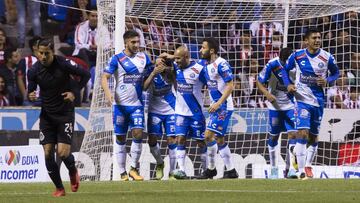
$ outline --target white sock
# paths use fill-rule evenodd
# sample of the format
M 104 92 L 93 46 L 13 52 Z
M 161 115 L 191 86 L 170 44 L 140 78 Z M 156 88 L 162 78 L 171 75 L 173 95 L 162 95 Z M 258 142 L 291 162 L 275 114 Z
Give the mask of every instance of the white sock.
M 155 159 L 157 164 L 160 165 L 164 163 L 163 159 L 162 159 L 160 151 L 159 145 L 158 143 L 154 146 L 150 146 L 150 151 L 152 155 L 153 155 Z
M 184 171 L 185 171 L 185 164 L 186 150 L 185 146 L 178 145 L 176 151 L 176 157 L 179 168 L 179 170 Z
M 295 145 L 297 144 L 291 143 L 292 144 L 289 143 L 287 151 L 288 157 L 287 162 L 290 162 L 286 164 L 289 164 L 289 168 L 287 165 L 287 168 L 291 170 L 291 169 L 294 170 L 295 170 L 293 165 L 292 160 L 294 160 L 295 150 Z M 290 150 L 293 149 L 293 151 Z
M 142 149 L 142 140 L 137 140 L 133 139 L 130 150 L 131 158 L 131 167 L 136 168 L 138 167 L 138 163 L 141 155 Z
M 313 144 L 316 146 L 311 145 L 307 148 L 306 157 L 306 161 L 305 166 L 307 167 L 311 167 L 312 163 L 317 152 L 318 146 L 317 142 L 316 144 Z
M 276 168 L 278 164 L 277 155 L 277 146 L 279 145 L 273 146 L 274 147 L 268 145 L 269 154 L 270 160 L 270 164 L 272 168 Z
M 307 140 L 305 139 L 301 139 L 300 143 L 299 141 L 300 140 L 299 138 L 295 146 L 295 150 L 298 166 L 300 174 L 304 172 L 306 157 L 306 144 Z
M 176 162 L 177 158 L 176 153 L 176 144 L 170 144 L 169 146 L 168 144 L 169 152 L 169 160 L 170 164 L 169 162 L 170 167 L 169 165 L 170 169 L 169 172 L 171 173 L 175 170 L 176 166 Z
M 201 163 L 201 167 L 202 171 L 205 171 L 208 167 L 208 160 L 207 147 L 203 147 L 205 148 L 200 148 L 201 153 L 200 155 Z
M 116 158 L 116 159 L 119 169 L 120 174 L 124 173 L 126 171 L 125 167 L 126 163 L 126 154 L 127 156 L 126 148 L 126 144 L 125 142 L 123 143 L 116 142 L 116 144 L 114 148 L 114 155 Z
M 220 146 L 218 146 L 219 152 L 220 155 L 223 160 L 225 167 L 226 165 L 226 170 L 228 171 L 234 169 L 234 167 L 231 160 L 231 153 L 229 148 L 226 142 L 224 145 Z
M 211 170 L 215 169 L 215 155 L 217 154 L 218 148 L 216 141 L 215 140 L 213 141 L 209 143 L 208 142 L 207 149 L 208 166 L 208 168 Z

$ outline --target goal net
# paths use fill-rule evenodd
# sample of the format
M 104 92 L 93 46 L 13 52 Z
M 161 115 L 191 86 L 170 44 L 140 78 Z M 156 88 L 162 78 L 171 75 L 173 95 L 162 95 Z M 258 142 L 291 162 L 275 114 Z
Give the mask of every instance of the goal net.
M 313 164 L 315 178 L 347 178 L 360 176 L 360 116 L 360 92 L 359 85 L 360 81 L 359 16 L 360 7 L 357 0 L 333 0 L 329 1 L 317 0 L 246 0 L 242 1 L 230 0 L 217 1 L 211 0 L 199 0 L 195 1 L 183 0 L 172 1 L 168 0 L 155 1 L 151 0 L 128 0 L 126 10 L 126 22 L 119 22 L 128 29 L 136 29 L 141 35 L 141 47 L 153 58 L 163 52 L 172 52 L 177 45 L 186 44 L 194 60 L 198 60 L 201 42 L 206 37 L 215 37 L 220 43 L 220 55 L 228 61 L 233 68 L 235 89 L 232 95 L 236 106 L 229 125 L 227 137 L 235 167 L 241 178 L 268 178 L 269 158 L 266 143 L 268 136 L 268 113 L 264 96 L 258 91 L 255 84 L 258 73 L 269 60 L 279 55 L 280 48 L 289 47 L 295 50 L 304 48 L 303 35 L 309 27 L 317 26 L 322 32 L 322 48 L 334 55 L 341 72 L 341 77 L 336 83 L 326 88 L 327 100 L 319 137 L 319 148 Z M 86 132 L 78 160 L 82 179 L 99 180 L 117 179 L 119 175 L 113 168 L 112 161 L 113 133 L 111 107 L 106 105 L 100 83 L 101 74 L 109 59 L 114 53 L 114 48 L 102 45 L 101 35 L 99 42 L 95 84 L 89 119 L 90 127 Z M 108 29 L 112 38 L 123 37 L 114 35 L 116 18 L 115 11 L 115 0 L 98 0 L 98 26 Z M 147 180 L 154 176 L 155 160 L 151 154 L 145 138 L 140 163 L 140 172 Z M 188 140 L 187 175 L 196 175 L 200 173 L 200 159 L 195 142 Z M 279 166 L 282 171 L 285 167 L 287 134 L 281 136 Z M 168 162 L 166 137 L 159 141 L 166 166 Z M 222 177 L 224 167 L 221 159 L 218 155 L 215 160 L 218 171 L 218 178 Z M 209 98 L 204 92 L 205 106 L 209 106 Z M 165 180 L 169 169 L 165 168 Z M 80 167 L 88 164 L 94 167 Z M 204 114 L 208 115 L 206 107 Z

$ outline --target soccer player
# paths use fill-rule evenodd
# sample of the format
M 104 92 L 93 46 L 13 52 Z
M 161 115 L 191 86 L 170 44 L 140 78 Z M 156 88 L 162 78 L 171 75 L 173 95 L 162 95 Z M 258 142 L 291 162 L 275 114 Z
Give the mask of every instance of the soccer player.
M 278 143 L 279 136 L 281 132 L 287 132 L 289 140 L 287 162 L 286 170 L 288 178 L 297 178 L 295 169 L 290 162 L 294 159 L 292 150 L 295 146 L 296 138 L 294 107 L 293 96 L 288 93 L 286 88 L 282 79 L 282 71 L 287 59 L 292 54 L 292 49 L 288 48 L 284 48 L 280 50 L 280 56 L 270 60 L 258 75 L 257 86 L 262 93 L 267 99 L 267 106 L 269 110 L 269 124 L 270 128 L 269 132 L 268 147 L 270 159 L 271 170 L 270 179 L 278 179 L 278 161 L 277 154 L 279 150 Z M 268 82 L 268 90 L 264 85 Z
M 339 76 L 339 70 L 336 64 L 334 57 L 329 53 L 320 48 L 321 44 L 321 32 L 315 28 L 309 28 L 305 34 L 304 39 L 307 47 L 304 49 L 298 50 L 292 54 L 289 58 L 285 68 L 287 70 L 283 72 L 283 78 L 284 82 L 287 87 L 288 92 L 294 93 L 297 103 L 297 131 L 297 142 L 295 147 L 295 151 L 300 175 L 299 178 L 312 178 L 313 176 L 311 165 L 317 151 L 318 145 L 318 135 L 323 114 L 325 99 L 324 89 L 326 85 L 335 81 Z M 291 84 L 286 73 L 295 68 L 296 74 L 295 85 Z M 306 149 L 307 142 L 310 146 Z
M 104 71 L 102 78 L 101 85 L 104 90 L 105 96 L 110 106 L 113 102 L 114 113 L 113 117 L 115 136 L 116 134 L 116 144 L 114 150 L 114 155 L 116 156 L 121 176 L 121 180 L 128 181 L 130 176 L 133 180 L 140 181 L 144 180 L 138 171 L 138 164 L 142 150 L 142 136 L 144 125 L 144 107 L 142 99 L 143 82 L 144 74 L 152 65 L 149 57 L 144 53 L 139 51 L 140 40 L 137 32 L 133 30 L 129 30 L 124 33 L 123 37 L 125 45 L 125 49 L 120 53 L 114 55 L 111 59 L 108 67 Z M 133 137 L 133 138 L 130 150 L 131 158 L 131 168 L 128 175 L 125 168 L 126 162 L 126 135 L 129 128 Z M 114 73 L 116 82 L 115 99 L 111 94 L 107 81 L 111 76 Z
M 163 177 L 164 162 L 161 156 L 159 145 L 157 142 L 157 137 L 161 138 L 163 134 L 163 128 L 164 128 L 167 139 L 169 153 L 170 169 L 169 178 L 173 179 L 173 172 L 176 167 L 176 151 L 175 122 L 175 103 L 176 99 L 175 94 L 175 90 L 173 84 L 175 81 L 171 69 L 165 69 L 165 66 L 157 65 L 144 82 L 144 90 L 148 90 L 149 94 L 148 101 L 149 101 L 148 108 L 148 122 L 147 120 L 148 131 L 150 151 L 156 160 L 157 164 L 156 169 L 156 179 L 159 180 Z
M 37 84 L 40 88 L 40 96 L 42 101 L 40 119 L 40 142 L 43 146 L 44 150 L 46 167 L 49 175 L 56 187 L 56 189 L 52 196 L 56 197 L 65 196 L 65 192 L 60 175 L 59 169 L 54 156 L 56 144 L 57 154 L 67 167 L 69 171 L 71 186 L 71 190 L 74 192 L 78 191 L 80 179 L 75 163 L 74 157 L 71 153 L 71 139 L 73 135 L 73 130 L 75 117 L 74 104 L 74 93 L 77 88 L 82 89 L 87 83 L 90 78 L 90 73 L 86 71 L 71 61 L 59 56 L 54 55 L 54 42 L 50 39 L 41 39 L 38 45 L 38 62 L 34 64 L 32 68 L 28 70 L 28 97 L 30 101 L 36 101 L 36 94 Z M 80 82 L 78 83 L 71 79 L 72 75 L 81 76 Z
M 176 92 L 175 115 L 175 133 L 177 137 L 177 142 L 176 157 L 179 168 L 179 170 L 174 173 L 174 177 L 178 179 L 184 179 L 188 177 L 185 172 L 186 145 L 186 138 L 190 137 L 196 140 L 201 152 L 201 160 L 203 169 L 206 169 L 206 146 L 204 141 L 205 119 L 203 112 L 203 102 L 201 90 L 205 83 L 203 66 L 195 62 L 190 60 L 190 53 L 186 46 L 181 46 L 176 49 L 174 55 L 164 54 L 160 56 L 170 59 L 174 59 L 173 65 L 176 77 Z
M 208 110 L 210 115 L 210 119 L 207 125 L 205 133 L 205 140 L 207 145 L 208 167 L 199 178 L 204 179 L 211 179 L 218 174 L 215 165 L 215 156 L 218 150 L 224 162 L 226 169 L 224 172 L 223 178 L 238 178 L 238 175 L 231 160 L 231 153 L 229 147 L 225 141 L 224 137 L 226 133 L 227 127 L 233 111 L 234 110 L 232 97 L 231 95 L 233 88 L 233 77 L 231 68 L 228 62 L 218 55 L 219 47 L 218 41 L 213 38 L 206 38 L 202 43 L 202 47 L 200 51 L 202 60 L 203 58 L 209 63 L 205 67 L 205 74 L 210 97 L 211 99 L 211 104 Z

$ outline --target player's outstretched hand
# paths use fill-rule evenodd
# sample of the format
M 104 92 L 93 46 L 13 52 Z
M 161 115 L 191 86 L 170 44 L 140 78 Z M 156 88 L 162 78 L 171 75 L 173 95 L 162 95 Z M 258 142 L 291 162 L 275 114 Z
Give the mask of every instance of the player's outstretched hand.
M 271 94 L 267 94 L 266 96 L 267 100 L 271 103 L 276 102 L 276 97 L 275 96 Z
M 295 86 L 291 84 L 291 85 L 288 86 L 287 89 L 289 93 L 293 93 L 296 92 L 296 87 Z
M 36 94 L 36 92 L 34 91 L 28 94 L 28 96 L 30 101 L 35 101 L 37 99 Z
M 325 87 L 327 83 L 326 79 L 322 78 L 317 78 L 317 85 L 323 87 Z
M 216 102 L 210 106 L 208 112 L 209 110 L 209 114 L 210 113 L 216 112 L 219 108 L 221 104 L 217 102 Z
M 75 98 L 74 94 L 71 92 L 66 92 L 62 93 L 62 96 L 64 96 L 64 101 L 66 101 L 73 102 Z

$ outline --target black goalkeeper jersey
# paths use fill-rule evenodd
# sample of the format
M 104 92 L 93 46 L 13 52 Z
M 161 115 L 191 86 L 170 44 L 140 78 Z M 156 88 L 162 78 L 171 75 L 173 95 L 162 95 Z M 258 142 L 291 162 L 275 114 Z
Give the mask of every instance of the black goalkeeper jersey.
M 34 64 L 32 68 L 28 70 L 27 79 L 28 77 L 28 94 L 36 90 L 38 84 L 40 88 L 40 97 L 42 101 L 42 111 L 49 113 L 59 113 L 74 112 L 74 102 L 64 101 L 64 96 L 61 95 L 62 93 L 71 91 L 75 94 L 76 90 L 82 89 L 87 83 L 90 78 L 90 73 L 78 65 L 74 62 L 59 56 L 54 56 L 54 60 L 52 64 L 48 67 L 43 66 L 39 61 Z M 77 76 L 81 77 L 79 82 L 74 79 Z

